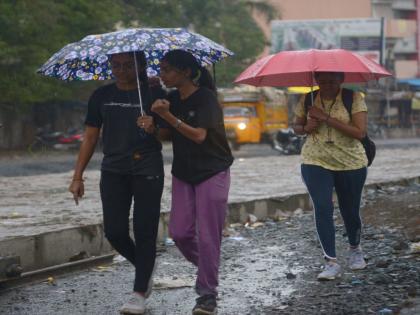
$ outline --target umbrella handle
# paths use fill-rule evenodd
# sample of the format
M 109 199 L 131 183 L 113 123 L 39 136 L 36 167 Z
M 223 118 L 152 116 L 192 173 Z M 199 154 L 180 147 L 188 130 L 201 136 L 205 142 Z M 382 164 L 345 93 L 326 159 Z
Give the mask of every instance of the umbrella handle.
M 140 86 L 139 76 L 138 69 L 136 54 L 135 50 L 133 53 L 135 66 L 136 78 L 137 82 L 138 96 L 139 96 L 140 112 L 141 116 L 144 116 L 144 113 L 142 100 Z
M 314 73 L 312 70 L 311 75 L 312 82 L 311 89 L 311 106 L 315 105 L 314 104 L 313 89 L 315 80 L 314 79 Z

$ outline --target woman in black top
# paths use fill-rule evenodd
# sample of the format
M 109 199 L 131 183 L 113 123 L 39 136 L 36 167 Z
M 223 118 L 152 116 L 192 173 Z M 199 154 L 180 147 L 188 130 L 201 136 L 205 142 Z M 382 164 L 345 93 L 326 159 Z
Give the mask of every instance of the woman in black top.
M 137 80 L 133 53 L 112 54 L 111 61 L 112 71 L 116 79 L 115 83 L 98 88 L 91 97 L 88 104 L 88 112 L 86 116 L 84 138 L 79 154 L 72 181 L 69 189 L 77 203 L 84 193 L 83 173 L 92 155 L 102 128 L 103 148 L 104 157 L 102 162 L 100 187 L 103 210 L 104 228 L 105 235 L 114 248 L 135 266 L 135 278 L 133 295 L 120 311 L 130 314 L 143 314 L 145 310 L 145 299 L 150 293 L 152 283 L 151 278 L 156 256 L 156 240 L 159 221 L 161 197 L 163 189 L 163 162 L 160 143 L 155 136 L 138 127 L 136 122 L 141 113 L 137 85 Z M 151 101 L 156 98 L 149 87 L 146 71 L 146 59 L 144 53 L 136 53 L 143 106 L 146 115 L 138 119 L 142 127 L 151 119 Z M 129 237 L 129 213 L 134 199 L 133 226 L 135 242 Z
M 193 314 L 213 314 L 216 309 L 216 302 L 221 240 L 227 206 L 228 193 L 230 185 L 230 177 L 229 168 L 233 161 L 232 155 L 227 142 L 224 126 L 222 109 L 218 102 L 213 81 L 207 69 L 201 67 L 192 54 L 181 50 L 175 50 L 167 53 L 161 61 L 161 78 L 166 86 L 177 89 L 168 95 L 167 99 L 161 99 L 154 102 L 152 106 L 152 112 L 156 113 L 171 126 L 169 130 L 173 143 L 173 158 L 172 173 L 173 177 L 172 190 L 172 207 L 169 227 L 170 233 L 177 246 L 186 258 L 198 267 L 198 275 L 196 283 L 196 291 L 200 295 L 193 310 Z M 154 130 L 152 126 L 147 130 Z

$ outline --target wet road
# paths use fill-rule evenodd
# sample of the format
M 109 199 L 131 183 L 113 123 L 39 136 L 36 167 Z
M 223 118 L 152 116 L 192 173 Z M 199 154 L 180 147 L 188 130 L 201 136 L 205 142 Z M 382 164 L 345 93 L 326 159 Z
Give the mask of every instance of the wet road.
M 71 196 L 67 190 L 72 175 L 71 171 L 56 173 L 47 173 L 39 175 L 0 177 L 0 239 L 8 237 L 37 234 L 63 228 L 97 223 L 101 222 L 101 207 L 99 197 L 98 187 L 100 172 L 96 169 L 91 169 L 85 172 L 86 178 L 85 182 L 86 190 L 85 196 L 79 206 L 75 206 Z M 238 202 L 306 192 L 300 176 L 300 156 L 290 156 L 268 155 L 253 157 L 237 157 L 231 169 L 232 183 L 229 198 L 229 202 Z M 406 145 L 402 147 L 388 149 L 379 147 L 374 164 L 369 169 L 367 183 L 395 180 L 410 177 L 420 176 L 420 146 Z M 166 175 L 164 192 L 162 202 L 162 211 L 168 211 L 170 204 L 170 186 L 171 182 L 170 165 L 165 165 Z M 55 162 L 56 156 L 42 158 L 40 164 L 45 166 L 46 170 L 52 169 Z M 1 169 L 16 169 L 14 161 L 0 160 Z M 65 157 L 69 160 L 74 158 Z
M 219 295 L 219 315 L 248 315 L 357 315 L 378 314 L 382 310 L 389 309 L 395 314 L 413 301 L 420 290 L 420 257 L 409 249 L 420 235 L 418 231 L 407 237 L 407 222 L 420 213 L 420 186 L 415 184 L 409 187 L 394 187 L 373 189 L 367 192 L 362 215 L 366 222 L 362 238 L 362 243 L 368 262 L 367 270 L 354 272 L 347 269 L 345 256 L 347 248 L 342 222 L 336 217 L 339 262 L 344 266 L 344 274 L 342 279 L 329 282 L 318 282 L 315 278 L 323 262 L 314 227 L 312 213 L 300 213 L 282 218 L 279 222 L 267 221 L 259 226 L 250 227 L 235 226 L 230 236 L 223 239 Z M 36 315 L 61 314 L 75 315 L 118 314 L 118 310 L 130 294 L 134 269 L 125 261 L 108 266 L 102 266 L 85 271 L 56 278 L 52 281 L 46 281 L 5 292 L 0 295 L 0 314 L 21 315 Z M 158 266 L 155 278 L 155 290 L 148 301 L 149 315 L 183 315 L 191 313 L 195 296 L 193 289 L 195 268 L 181 257 L 175 247 L 171 246 L 160 252 Z M 402 314 L 415 315 L 415 309 L 405 309 Z M 395 221 L 396 213 L 405 220 Z M 380 215 L 381 221 L 373 220 Z
M 68 172 L 73 169 L 78 152 L 49 151 L 51 152 L 30 154 L 26 152 L 2 152 L 0 155 L 0 177 L 7 177 L 24 176 Z M 278 152 L 272 149 L 269 145 L 261 144 L 244 145 L 237 151 L 233 151 L 235 158 L 265 157 L 268 156 L 282 156 Z M 381 139 L 375 140 L 378 149 L 403 149 L 415 147 L 420 147 L 420 138 L 409 138 L 405 139 Z M 99 169 L 102 157 L 102 153 L 98 151 L 94 155 L 88 166 L 87 170 L 94 170 Z M 166 163 L 170 163 L 172 158 L 172 148 L 169 142 L 163 146 L 163 154 Z

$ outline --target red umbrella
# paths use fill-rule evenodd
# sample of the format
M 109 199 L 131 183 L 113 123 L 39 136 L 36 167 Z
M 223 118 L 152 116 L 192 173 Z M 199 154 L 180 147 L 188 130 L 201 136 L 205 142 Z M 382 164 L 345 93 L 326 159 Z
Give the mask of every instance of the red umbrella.
M 323 50 L 311 49 L 302 51 L 283 51 L 279 53 L 267 56 L 258 60 L 238 76 L 234 82 L 239 83 L 257 86 L 272 86 L 276 87 L 285 86 L 314 86 L 313 72 L 344 72 L 345 76 L 344 83 L 360 83 L 385 77 L 392 75 L 378 64 L 371 60 L 354 52 L 341 49 Z

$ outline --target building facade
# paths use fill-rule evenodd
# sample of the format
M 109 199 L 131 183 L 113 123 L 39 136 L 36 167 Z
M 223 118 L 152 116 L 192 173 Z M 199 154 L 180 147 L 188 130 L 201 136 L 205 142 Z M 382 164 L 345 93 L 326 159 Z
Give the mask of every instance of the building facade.
M 394 72 L 396 79 L 404 79 L 420 77 L 420 0 L 315 0 L 264 0 L 276 9 L 280 21 L 297 20 L 362 19 L 360 20 L 372 18 L 384 19 L 384 34 L 385 40 L 382 60 L 387 68 Z M 254 16 L 262 29 L 268 40 L 267 42 L 271 44 L 271 28 L 269 23 L 257 12 Z M 263 54 L 267 54 L 270 50 L 266 49 Z

